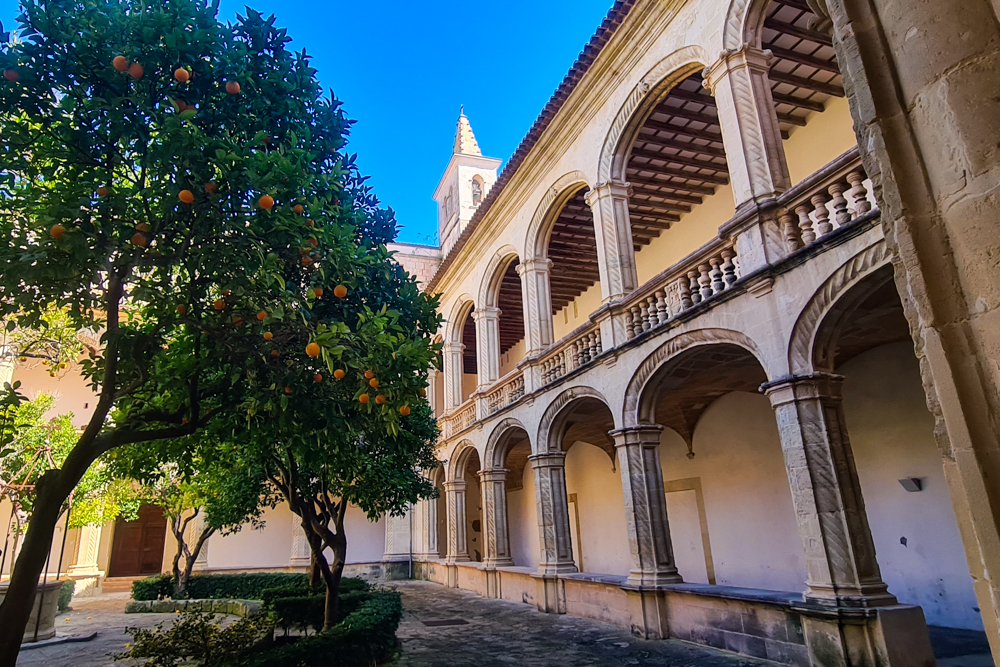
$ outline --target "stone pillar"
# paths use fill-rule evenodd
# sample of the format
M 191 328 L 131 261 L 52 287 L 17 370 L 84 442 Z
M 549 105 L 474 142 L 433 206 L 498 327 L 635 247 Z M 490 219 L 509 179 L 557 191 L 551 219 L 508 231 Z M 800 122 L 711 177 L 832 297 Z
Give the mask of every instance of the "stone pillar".
M 483 562 L 487 569 L 514 565 L 511 553 L 507 513 L 506 486 L 507 469 L 482 470 L 479 474 L 482 484 L 484 515 L 484 534 L 485 550 Z
M 632 193 L 629 183 L 609 182 L 596 185 L 586 196 L 587 204 L 592 208 L 594 220 L 603 301 L 616 300 L 636 289 L 638 284 L 628 204 L 628 200 Z
M 414 506 L 412 504 L 402 516 L 385 515 L 383 519 L 385 523 L 385 533 L 384 550 L 382 562 L 383 570 L 383 577 L 387 580 L 405 579 L 410 577 L 409 563 L 416 548 L 413 537 L 412 532 Z
M 102 574 L 98 565 L 98 557 L 103 525 L 88 525 L 80 528 L 78 537 L 76 558 L 74 564 L 67 568 L 67 575 L 73 579 L 97 577 Z
M 193 546 L 205 528 L 206 522 L 205 511 L 201 510 L 193 523 L 189 524 L 189 536 L 185 539 L 189 545 Z M 193 572 L 201 572 L 208 568 L 208 557 L 209 547 L 211 540 L 211 536 L 203 545 L 195 561 L 193 568 Z
M 500 360 L 499 345 L 499 319 L 501 312 L 499 308 L 493 307 L 482 307 L 473 311 L 472 315 L 476 325 L 478 364 L 477 364 L 479 388 L 485 387 L 496 381 L 499 377 Z
M 428 384 L 426 397 L 434 415 L 438 415 L 443 413 L 442 407 L 439 403 L 443 397 L 437 395 L 437 387 L 436 383 L 438 375 L 441 371 L 431 367 L 428 371 Z
M 466 526 L 466 481 L 449 481 L 444 483 L 447 502 L 448 522 L 447 528 L 448 540 L 446 561 L 449 563 L 466 562 L 471 560 L 468 554 Z
M 653 587 L 682 581 L 675 564 L 669 530 L 663 480 L 659 454 L 661 425 L 645 425 L 613 431 L 609 434 L 614 438 L 622 482 L 625 510 L 626 527 L 633 564 L 628 581 L 630 587 Z
M 791 184 L 782 144 L 782 139 L 768 79 L 771 56 L 770 52 L 747 46 L 742 49 L 723 53 L 719 60 L 704 71 L 705 85 L 712 93 L 716 101 L 736 207 L 738 212 L 745 206 L 769 200 L 789 188 Z
M 537 259 L 522 262 L 515 268 L 521 279 L 526 348 L 525 357 L 539 354 L 554 342 L 550 277 L 552 262 L 548 259 Z
M 859 480 L 846 427 L 840 391 L 843 378 L 828 374 L 815 374 L 810 376 L 792 377 L 765 384 L 762 388 L 770 400 L 776 416 L 783 454 L 805 555 L 808 581 L 805 596 L 808 601 L 839 607 L 876 607 L 896 604 L 896 599 L 889 594 L 880 574 Z
M 536 487 L 536 503 L 540 535 L 540 561 L 538 573 L 545 576 L 578 571 L 573 558 L 565 475 L 565 451 L 535 454 L 529 457 L 534 471 Z
M 418 537 L 415 557 L 423 560 L 438 559 L 440 555 L 438 541 L 438 503 L 437 498 L 423 499 L 416 506 L 417 510 L 415 516 L 415 529 Z
M 289 566 L 296 568 L 305 568 L 307 572 L 311 564 L 311 549 L 301 524 L 301 518 L 294 513 L 290 512 L 292 527 L 292 539 L 291 552 Z
M 896 281 L 913 338 L 953 504 L 994 659 L 1000 665 L 1000 483 L 1000 375 L 995 371 L 1000 343 L 1000 284 L 994 259 L 1000 251 L 1000 199 L 992 195 L 1000 185 L 1000 172 L 996 169 L 1000 130 L 995 100 L 1000 98 L 1000 77 L 995 76 L 1000 60 L 999 0 L 904 1 L 892 3 L 851 0 L 809 0 L 832 19 L 835 51 L 843 76 L 865 169 L 874 183 L 887 243 L 893 256 Z
M 464 345 L 460 343 L 445 343 L 442 350 L 443 362 L 445 403 L 444 408 L 445 413 L 452 411 L 462 403 L 463 359 Z

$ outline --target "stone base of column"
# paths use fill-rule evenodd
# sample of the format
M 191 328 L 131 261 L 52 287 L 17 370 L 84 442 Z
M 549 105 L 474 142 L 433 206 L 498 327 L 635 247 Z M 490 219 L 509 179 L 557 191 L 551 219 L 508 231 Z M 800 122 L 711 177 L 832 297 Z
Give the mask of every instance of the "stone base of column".
M 625 586 L 621 587 L 626 591 L 632 635 L 648 639 L 669 639 L 667 604 L 666 596 L 662 592 L 653 588 Z
M 935 661 L 924 616 L 921 607 L 906 605 L 896 605 L 866 611 L 838 610 L 825 617 L 812 614 L 802 614 L 802 627 L 811 665 L 818 667 L 850 667 L 856 665 L 871 665 L 875 667 L 934 667 Z
M 536 582 L 536 606 L 538 610 L 547 613 L 563 614 L 567 613 L 566 599 L 564 582 L 557 576 L 536 573 L 532 575 Z
M 626 582 L 626 588 L 645 589 L 653 589 L 667 585 L 683 583 L 682 577 L 675 570 L 668 573 L 644 572 L 631 571 Z
M 446 584 L 448 588 L 459 588 L 458 573 L 458 567 L 453 563 L 448 563 L 446 567 L 447 571 Z
M 501 598 L 500 579 L 500 573 L 495 569 L 488 568 L 484 570 L 486 597 L 489 598 L 497 599 Z
M 810 584 L 804 597 L 807 602 L 842 608 L 873 608 L 888 607 L 898 605 L 898 601 L 896 597 L 888 592 L 886 584 L 881 581 L 876 584 L 862 587 L 848 591 L 835 587 Z

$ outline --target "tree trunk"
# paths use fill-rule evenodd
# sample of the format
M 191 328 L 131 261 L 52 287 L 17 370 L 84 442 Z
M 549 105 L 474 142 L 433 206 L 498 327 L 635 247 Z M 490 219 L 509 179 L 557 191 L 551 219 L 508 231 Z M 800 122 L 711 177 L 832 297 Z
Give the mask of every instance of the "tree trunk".
M 172 562 L 172 573 L 174 581 L 174 587 L 173 598 L 178 600 L 186 588 L 186 579 L 183 590 L 180 586 L 181 576 L 180 561 L 184 546 L 183 535 L 183 531 L 180 527 L 180 519 L 179 515 L 175 515 L 170 518 L 171 524 L 171 529 L 177 542 L 177 549 Z
M 75 480 L 64 493 L 65 484 L 61 484 L 60 471 L 54 470 L 45 473 L 38 481 L 36 501 L 21 548 L 8 583 L 8 589 L 4 600 L 0 605 L 0 667 L 15 667 L 22 639 L 33 608 L 39 577 L 51 548 L 54 531 L 64 503 L 75 484 Z
M 325 609 L 324 618 L 324 631 L 329 629 L 336 625 L 339 606 L 339 589 L 344 567 L 344 561 L 335 555 L 334 563 L 331 567 L 324 568 L 324 581 L 326 585 Z

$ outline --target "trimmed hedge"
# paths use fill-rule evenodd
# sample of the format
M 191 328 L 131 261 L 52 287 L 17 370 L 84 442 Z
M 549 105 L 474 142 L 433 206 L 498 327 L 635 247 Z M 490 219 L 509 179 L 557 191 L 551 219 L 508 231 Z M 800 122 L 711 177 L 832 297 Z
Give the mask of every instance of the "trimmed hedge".
M 322 629 L 325 618 L 325 594 L 318 595 L 304 595 L 285 597 L 274 597 L 269 602 L 265 599 L 265 608 L 274 613 L 277 627 L 284 629 L 295 628 L 303 631 L 307 628 Z M 341 591 L 338 602 L 338 613 L 335 622 L 339 623 L 346 617 L 360 608 L 363 603 L 371 599 L 372 593 L 366 590 Z M 264 592 L 266 596 L 273 591 L 283 589 L 270 589 Z
M 297 573 L 250 573 L 248 574 L 220 574 L 192 575 L 188 582 L 187 597 L 191 599 L 241 599 L 262 600 L 263 591 L 276 588 L 293 589 L 301 595 L 310 591 L 307 574 Z M 140 601 L 172 598 L 173 582 L 171 575 L 161 574 L 133 582 L 132 599 Z M 340 589 L 342 593 L 368 589 L 368 584 L 361 579 L 353 578 L 342 578 Z
M 391 655 L 396 646 L 396 633 L 402 614 L 402 605 L 398 592 L 381 590 L 370 593 L 369 599 L 334 628 L 308 637 L 303 637 L 293 644 L 265 651 L 240 661 L 231 663 L 229 667 L 328 667 L 333 664 L 339 667 L 368 667 L 372 664 L 381 662 Z

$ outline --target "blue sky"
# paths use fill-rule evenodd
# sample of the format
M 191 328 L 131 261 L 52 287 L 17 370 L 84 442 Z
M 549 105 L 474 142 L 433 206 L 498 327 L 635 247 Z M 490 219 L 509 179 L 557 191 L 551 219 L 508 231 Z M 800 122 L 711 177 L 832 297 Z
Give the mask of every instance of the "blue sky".
M 343 99 L 347 113 L 358 121 L 352 132 L 351 149 L 359 154 L 359 163 L 384 204 L 393 207 L 402 226 L 400 241 L 432 243 L 437 233 L 433 191 L 449 159 L 459 108 L 463 103 L 484 154 L 507 160 L 609 9 L 613 0 L 510 0 L 496 3 L 398 0 L 256 0 L 250 5 L 261 12 L 277 14 L 278 24 L 288 28 L 295 48 L 309 52 L 323 84 Z M 0 0 L 0 20 L 9 31 L 18 12 L 16 0 Z M 229 19 L 242 10 L 246 1 L 221 0 L 220 18 Z

